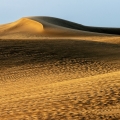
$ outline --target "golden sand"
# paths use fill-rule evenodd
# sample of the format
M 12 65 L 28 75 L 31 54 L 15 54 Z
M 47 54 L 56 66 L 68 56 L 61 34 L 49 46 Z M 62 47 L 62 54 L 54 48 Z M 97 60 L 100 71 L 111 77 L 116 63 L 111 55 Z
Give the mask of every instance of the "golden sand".
M 120 43 L 119 36 L 110 34 L 100 33 L 80 30 L 74 29 L 78 26 L 73 23 L 66 22 L 63 20 L 59 20 L 51 18 L 47 19 L 43 17 L 31 17 L 29 18 L 23 18 L 15 22 L 3 25 L 0 26 L 0 120 L 119 120 L 120 118 L 120 50 Z

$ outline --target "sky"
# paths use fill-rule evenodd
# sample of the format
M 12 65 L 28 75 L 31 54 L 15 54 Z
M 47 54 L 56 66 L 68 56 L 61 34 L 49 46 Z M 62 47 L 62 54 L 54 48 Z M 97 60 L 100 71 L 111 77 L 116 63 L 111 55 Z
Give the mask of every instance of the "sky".
M 17 20 L 23 17 L 36 16 L 48 16 L 60 18 L 74 22 L 85 25 L 89 26 L 108 27 L 120 27 L 120 0 L 0 0 L 0 24 L 2 24 L 12 22 Z

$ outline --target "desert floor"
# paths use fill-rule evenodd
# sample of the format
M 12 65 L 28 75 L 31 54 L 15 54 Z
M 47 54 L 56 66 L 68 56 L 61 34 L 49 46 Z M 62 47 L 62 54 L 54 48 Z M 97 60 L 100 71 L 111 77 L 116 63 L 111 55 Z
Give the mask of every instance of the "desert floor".
M 120 47 L 119 38 L 117 38 L 117 41 L 110 37 L 102 41 L 95 41 L 80 39 L 56 39 L 32 39 L 16 40 L 18 39 L 11 40 L 7 39 L 7 40 L 0 39 L 0 120 L 120 120 Z

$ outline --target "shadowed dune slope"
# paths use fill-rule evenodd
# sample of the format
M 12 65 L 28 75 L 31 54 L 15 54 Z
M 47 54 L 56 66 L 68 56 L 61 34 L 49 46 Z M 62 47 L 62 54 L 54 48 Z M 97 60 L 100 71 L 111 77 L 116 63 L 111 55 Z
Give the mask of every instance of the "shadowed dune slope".
M 75 37 L 88 36 L 110 36 L 107 34 L 114 34 L 119 35 L 120 33 L 120 29 L 118 28 L 109 28 L 91 27 L 82 25 L 65 20 L 60 19 L 56 18 L 48 17 L 24 17 L 17 21 L 10 23 L 2 25 L 0 25 L 0 38 L 25 38 L 32 37 L 30 38 L 37 37 L 53 37 L 57 36 L 62 37 L 70 37 L 77 36 Z

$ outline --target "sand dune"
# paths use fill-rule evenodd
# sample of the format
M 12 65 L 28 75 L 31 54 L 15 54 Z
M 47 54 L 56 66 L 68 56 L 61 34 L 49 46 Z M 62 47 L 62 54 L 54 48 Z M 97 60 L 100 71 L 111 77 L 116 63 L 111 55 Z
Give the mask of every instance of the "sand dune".
M 118 28 L 105 28 L 91 27 L 82 25 L 75 23 L 60 19 L 56 18 L 48 17 L 24 17 L 26 18 L 22 18 L 19 20 L 8 24 L 0 25 L 0 38 L 32 38 L 49 37 L 71 37 L 94 36 L 110 36 L 107 34 L 120 34 L 120 29 Z
M 120 37 L 113 34 L 119 34 L 119 29 L 114 29 L 89 27 L 81 25 L 67 21 L 55 18 L 47 17 L 29 17 L 27 18 L 23 18 L 15 22 L 2 25 L 0 25 L 0 120 L 119 120 L 120 118 L 120 49 Z M 111 35 L 105 34 L 107 33 Z

